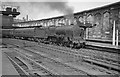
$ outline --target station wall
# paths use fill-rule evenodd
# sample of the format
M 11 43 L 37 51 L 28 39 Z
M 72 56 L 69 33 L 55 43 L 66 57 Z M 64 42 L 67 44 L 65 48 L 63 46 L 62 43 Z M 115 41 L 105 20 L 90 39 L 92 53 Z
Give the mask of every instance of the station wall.
M 88 38 L 93 39 L 99 39 L 108 40 L 112 40 L 113 30 L 114 21 L 115 21 L 116 31 L 118 28 L 119 39 L 120 41 L 120 9 L 117 9 L 113 11 L 112 10 L 110 11 L 106 11 L 109 9 L 105 9 L 107 10 L 103 10 L 105 11 L 103 12 L 104 11 L 98 12 L 95 14 L 88 15 L 87 20 L 88 21 L 92 24 L 94 24 L 92 23 L 96 24 L 96 26 L 90 29 L 88 27 L 87 31 L 88 29 Z

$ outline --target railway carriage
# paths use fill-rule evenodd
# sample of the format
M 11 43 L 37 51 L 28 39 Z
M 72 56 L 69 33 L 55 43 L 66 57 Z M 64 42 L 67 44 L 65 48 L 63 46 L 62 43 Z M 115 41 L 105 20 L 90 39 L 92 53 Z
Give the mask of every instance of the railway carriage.
M 14 29 L 1 29 L 2 35 L 2 37 L 12 37 L 13 35 L 13 33 Z
M 34 36 L 34 28 L 18 28 L 14 30 L 14 34 L 13 35 L 18 38 L 27 39 L 33 38 Z
M 36 27 L 34 30 L 34 36 L 33 36 L 35 41 L 43 42 L 47 37 L 46 30 L 46 28 L 44 27 Z

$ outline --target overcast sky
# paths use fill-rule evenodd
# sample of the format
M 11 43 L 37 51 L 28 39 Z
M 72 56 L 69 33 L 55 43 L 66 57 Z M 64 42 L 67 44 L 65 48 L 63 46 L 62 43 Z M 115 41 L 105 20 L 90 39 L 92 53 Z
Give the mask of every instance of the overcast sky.
M 33 19 L 36 20 L 46 18 L 53 17 L 61 15 L 64 15 L 64 11 L 62 10 L 66 9 L 64 8 L 64 4 L 66 8 L 66 5 L 68 9 L 69 8 L 70 11 L 75 13 L 76 12 L 84 11 L 85 10 L 94 8 L 102 6 L 113 3 L 117 2 L 120 0 L 2 0 L 2 5 L 6 4 L 7 5 L 20 6 L 19 11 L 22 13 L 16 18 L 20 18 L 21 20 L 21 18 L 26 16 L 27 14 L 29 17 L 29 19 Z M 57 1 L 57 2 L 56 4 L 52 2 L 56 2 Z M 62 2 L 62 4 L 60 3 L 58 3 L 58 2 Z M 50 2 L 51 4 L 48 3 Z M 58 10 L 59 9 L 61 10 Z

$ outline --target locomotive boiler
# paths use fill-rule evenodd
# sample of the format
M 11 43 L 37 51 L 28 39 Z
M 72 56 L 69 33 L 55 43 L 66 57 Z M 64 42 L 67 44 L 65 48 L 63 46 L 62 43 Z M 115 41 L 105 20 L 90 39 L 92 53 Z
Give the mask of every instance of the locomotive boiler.
M 71 25 L 67 26 L 57 27 L 55 31 L 56 35 L 56 36 L 58 39 L 58 43 L 65 45 L 69 47 L 76 47 L 74 48 L 79 47 L 83 47 L 85 45 L 84 34 L 84 28 L 81 28 L 77 25 Z

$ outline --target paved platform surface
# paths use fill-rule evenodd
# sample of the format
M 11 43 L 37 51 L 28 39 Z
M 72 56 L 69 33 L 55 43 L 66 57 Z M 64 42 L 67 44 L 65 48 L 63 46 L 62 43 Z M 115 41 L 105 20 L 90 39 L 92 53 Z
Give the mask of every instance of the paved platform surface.
M 0 48 L 0 56 L 2 56 L 2 62 L 1 60 L 2 64 L 1 62 L 2 66 L 2 75 L 20 75 L 18 73 L 10 61 L 7 57 L 3 52 L 9 52 L 9 50 L 5 48 Z
M 114 46 L 111 44 L 104 43 L 92 42 L 87 42 L 88 45 L 99 46 L 100 47 L 104 47 L 111 48 L 120 49 L 120 45 L 118 46 Z
M 85 39 L 88 40 L 98 41 L 107 42 L 112 42 L 112 40 L 102 39 L 101 39 L 89 38 L 90 39 Z M 120 43 L 120 40 L 119 41 Z

